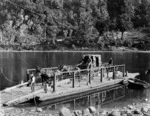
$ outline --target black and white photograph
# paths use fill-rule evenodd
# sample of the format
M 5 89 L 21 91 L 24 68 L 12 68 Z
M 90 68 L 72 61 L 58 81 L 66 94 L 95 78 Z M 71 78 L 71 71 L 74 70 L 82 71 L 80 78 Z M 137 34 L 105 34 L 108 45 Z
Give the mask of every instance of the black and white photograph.
M 150 0 L 0 0 L 0 116 L 150 116 Z

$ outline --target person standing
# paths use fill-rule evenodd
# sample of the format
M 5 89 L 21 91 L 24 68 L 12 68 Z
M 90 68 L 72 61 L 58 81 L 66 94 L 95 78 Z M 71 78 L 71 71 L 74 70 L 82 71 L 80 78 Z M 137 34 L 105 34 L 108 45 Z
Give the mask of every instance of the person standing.
M 33 73 L 31 75 L 31 92 L 34 92 L 35 90 L 35 77 Z
M 109 59 L 109 63 L 108 61 L 109 66 L 113 65 L 113 61 L 112 57 Z

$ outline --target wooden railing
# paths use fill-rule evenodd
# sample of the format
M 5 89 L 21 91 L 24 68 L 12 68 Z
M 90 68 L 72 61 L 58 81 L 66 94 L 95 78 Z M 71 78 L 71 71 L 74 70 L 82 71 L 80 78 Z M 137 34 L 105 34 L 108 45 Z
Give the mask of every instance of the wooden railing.
M 92 78 L 91 74 L 94 73 L 98 73 L 100 75 L 99 79 L 100 77 L 100 82 L 103 82 L 103 75 L 105 70 L 107 74 L 110 69 L 113 73 L 113 75 L 112 79 L 115 79 L 115 73 L 116 69 L 121 68 L 122 74 L 124 75 L 122 75 L 124 78 L 125 74 L 125 66 L 124 64 L 122 65 L 116 65 L 103 67 L 99 67 L 87 69 L 77 70 L 68 71 L 64 72 L 60 72 L 59 75 L 64 75 L 64 74 L 68 75 L 66 74 L 71 74 L 73 75 L 72 80 L 72 87 L 75 88 L 75 84 L 77 73 L 79 73 L 86 72 L 88 76 L 88 83 L 91 84 L 91 78 Z M 58 74 L 55 73 L 53 77 L 53 92 L 57 91 L 56 90 L 56 82 L 57 84 L 56 79 L 58 75 Z M 42 68 L 44 69 L 53 70 L 57 69 L 57 67 L 52 67 L 54 68 Z M 27 69 L 27 71 L 35 71 L 35 69 Z M 79 74 L 78 76 L 80 76 Z

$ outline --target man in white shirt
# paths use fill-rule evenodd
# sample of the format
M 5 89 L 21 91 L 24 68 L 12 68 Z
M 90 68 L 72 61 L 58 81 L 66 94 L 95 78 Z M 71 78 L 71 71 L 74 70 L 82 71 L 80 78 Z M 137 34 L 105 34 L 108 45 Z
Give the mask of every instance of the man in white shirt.
M 33 73 L 31 75 L 31 91 L 34 92 L 35 90 L 35 77 Z

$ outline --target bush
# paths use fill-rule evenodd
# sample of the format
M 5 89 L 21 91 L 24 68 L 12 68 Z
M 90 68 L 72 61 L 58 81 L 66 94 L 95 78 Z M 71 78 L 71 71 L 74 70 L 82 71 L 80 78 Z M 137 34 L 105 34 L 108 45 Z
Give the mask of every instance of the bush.
M 127 47 L 132 47 L 133 43 L 132 40 L 125 40 L 123 43 L 124 46 Z

